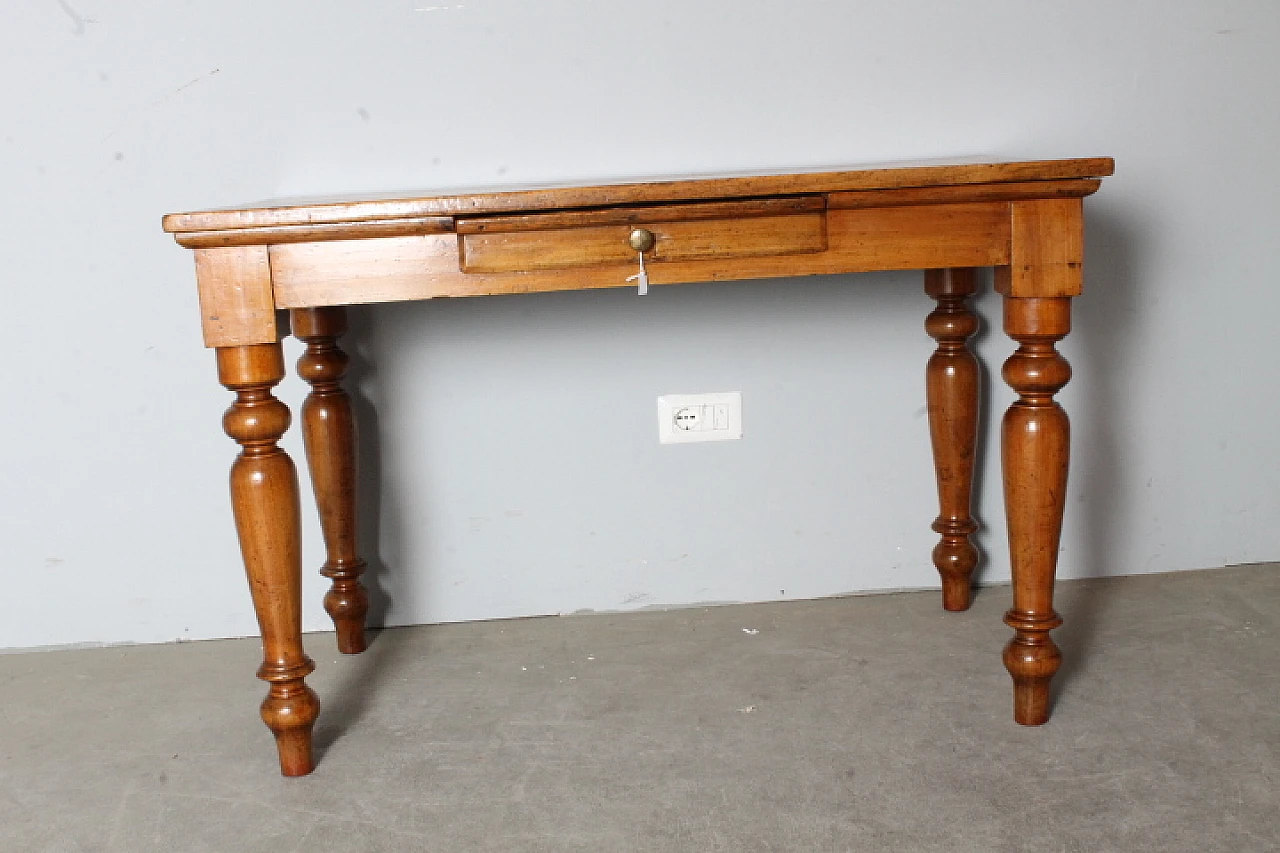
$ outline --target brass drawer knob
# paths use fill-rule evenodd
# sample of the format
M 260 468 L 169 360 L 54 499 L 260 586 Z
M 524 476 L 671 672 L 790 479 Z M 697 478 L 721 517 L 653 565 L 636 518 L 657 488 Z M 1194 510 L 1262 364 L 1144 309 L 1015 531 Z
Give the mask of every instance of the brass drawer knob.
M 631 231 L 629 238 L 629 245 L 637 251 L 642 253 L 652 249 L 655 244 L 656 238 L 652 232 L 643 228 L 637 228 Z

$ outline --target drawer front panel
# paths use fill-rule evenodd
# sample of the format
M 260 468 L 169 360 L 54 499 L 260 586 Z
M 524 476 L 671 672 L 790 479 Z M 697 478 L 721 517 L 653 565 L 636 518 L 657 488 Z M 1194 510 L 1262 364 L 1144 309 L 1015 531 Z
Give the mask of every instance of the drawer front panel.
M 468 273 L 497 273 L 632 264 L 637 261 L 637 252 L 627 242 L 633 228 L 644 227 L 656 237 L 653 248 L 644 254 L 647 263 L 723 258 L 742 258 L 823 252 L 827 244 L 824 212 L 812 212 L 729 219 L 701 219 L 690 221 L 642 221 L 626 224 L 502 232 L 490 231 L 459 234 L 461 269 Z

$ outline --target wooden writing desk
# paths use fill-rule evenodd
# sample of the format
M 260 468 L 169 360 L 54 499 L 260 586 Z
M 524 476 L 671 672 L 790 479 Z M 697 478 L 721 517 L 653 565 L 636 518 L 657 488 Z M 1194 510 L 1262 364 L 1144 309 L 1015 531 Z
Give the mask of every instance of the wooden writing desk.
M 1070 299 L 1082 292 L 1082 202 L 1114 168 L 1110 158 L 914 167 L 704 179 L 238 209 L 169 215 L 163 225 L 181 245 L 194 249 L 205 345 L 216 349 L 219 380 L 237 395 L 222 424 L 242 449 L 230 471 L 234 515 L 265 651 L 258 676 L 271 684 L 261 714 L 276 738 L 283 774 L 300 776 L 312 771 L 311 733 L 320 702 L 303 680 L 315 667 L 302 648 L 299 496 L 294 464 L 277 443 L 291 422 L 289 409 L 271 394 L 285 372 L 280 342 L 285 308 L 294 334 L 308 345 L 297 367 L 312 389 L 302 409 L 305 445 L 328 555 L 322 573 L 334 582 L 325 599 L 343 653 L 362 652 L 367 601 L 355 533 L 355 431 L 349 398 L 340 386 L 348 357 L 338 348 L 347 304 L 629 286 L 641 253 L 654 285 L 883 270 L 924 269 L 926 293 L 939 303 L 924 325 L 938 345 L 926 368 L 928 409 L 941 512 L 932 527 L 942 537 L 932 554 L 942 579 L 944 609 L 965 610 L 978 554 L 969 537 L 978 527 L 969 506 L 977 422 L 979 368 L 965 341 L 979 328 L 965 301 L 974 291 L 974 267 L 992 266 L 1004 306 L 1004 329 L 1019 345 L 1001 373 L 1019 397 L 1005 414 L 1000 435 L 1013 577 L 1013 605 L 1004 618 L 1015 633 L 1003 655 L 1014 682 L 1014 718 L 1023 725 L 1042 725 L 1049 716 L 1049 683 L 1062 658 L 1048 632 L 1062 623 L 1051 604 L 1070 450 L 1068 418 L 1053 397 L 1070 380 L 1070 367 L 1054 348 L 1070 329 Z

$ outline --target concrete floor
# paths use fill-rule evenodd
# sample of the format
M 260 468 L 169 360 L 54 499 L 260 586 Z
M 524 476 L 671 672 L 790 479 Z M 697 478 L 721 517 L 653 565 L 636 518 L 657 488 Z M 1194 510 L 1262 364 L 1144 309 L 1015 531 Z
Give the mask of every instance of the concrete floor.
M 260 653 L 255 640 L 0 655 L 0 851 L 362 851 L 1131 851 L 1280 851 L 1280 564 L 1061 584 L 1058 604 L 1068 623 L 1056 633 L 1068 661 L 1058 678 L 1055 716 L 1045 728 L 1025 729 L 1012 723 L 1009 681 L 1000 662 L 1008 588 L 983 589 L 967 614 L 945 614 L 933 593 L 384 630 L 363 656 L 338 657 L 330 634 L 306 637 L 319 668 L 311 681 L 325 703 L 317 730 L 322 759 L 314 775 L 289 781 L 278 776 L 271 739 L 256 717 L 264 686 L 252 677 Z

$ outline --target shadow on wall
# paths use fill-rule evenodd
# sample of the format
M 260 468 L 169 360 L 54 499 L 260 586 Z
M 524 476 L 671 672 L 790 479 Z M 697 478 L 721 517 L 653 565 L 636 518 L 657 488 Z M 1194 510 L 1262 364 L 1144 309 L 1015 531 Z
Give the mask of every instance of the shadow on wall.
M 433 583 L 455 583 L 457 573 L 409 580 L 399 563 L 435 561 L 455 544 L 441 535 L 442 520 L 457 514 L 456 503 L 432 507 L 430 501 L 462 501 L 466 496 L 425 493 L 406 480 L 444 482 L 461 475 L 457 457 L 482 452 L 490 469 L 515 463 L 514 490 L 526 499 L 551 496 L 560 521 L 576 512 L 608 524 L 652 496 L 649 480 L 619 489 L 614 481 L 597 481 L 599 466 L 581 460 L 550 430 L 545 415 L 574 388 L 595 407 L 628 406 L 676 377 L 693 388 L 742 387 L 777 402 L 803 388 L 834 389 L 847 413 L 858 414 L 864 383 L 877 393 L 899 381 L 880 370 L 861 377 L 847 368 L 850 352 L 879 353 L 874 342 L 892 342 L 919 360 L 906 370 L 923 415 L 925 362 L 933 344 L 922 328 L 933 303 L 923 292 L 922 275 L 914 272 L 700 284 L 661 289 L 640 300 L 630 288 L 401 303 L 392 311 L 360 306 L 351 309 L 345 347 L 353 355 L 348 377 L 360 430 L 360 538 L 371 602 L 369 625 L 399 623 L 432 610 L 432 602 L 421 600 Z M 441 419 L 441 407 L 489 405 L 491 394 L 521 394 L 541 371 L 554 371 L 555 380 L 538 403 L 516 399 L 539 418 L 524 454 L 564 454 L 556 474 L 613 509 L 596 514 L 596 505 L 557 494 L 575 490 L 539 487 L 547 469 L 516 454 L 490 457 L 482 438 L 500 432 L 483 423 L 460 428 Z M 519 541 L 524 557 L 490 553 L 458 557 L 484 560 L 494 576 L 556 561 L 572 569 L 628 547 L 625 538 L 643 525 L 618 523 L 614 542 L 605 544 L 607 533 L 575 550 L 575 522 L 560 523 Z M 775 496 L 763 493 L 738 500 L 730 517 L 739 523 L 773 516 Z M 642 445 L 606 459 L 614 475 L 631 476 L 636 455 L 653 453 L 647 409 Z M 859 520 L 832 511 L 831 502 L 800 496 L 806 508 L 830 515 L 825 523 L 850 540 Z M 786 455 L 813 461 L 805 443 L 775 439 L 767 463 L 786 470 Z M 845 457 L 862 459 L 854 442 L 824 438 L 843 466 Z M 713 357 L 692 359 L 671 341 L 695 341 Z M 762 456 L 736 468 L 741 480 L 761 475 Z M 639 431 L 641 419 L 632 411 L 614 420 L 615 428 Z M 918 530 L 925 536 L 937 507 L 921 507 Z M 792 559 L 797 550 L 785 541 L 769 559 Z M 710 522 L 693 532 L 677 526 L 669 535 L 709 536 Z M 928 443 L 912 451 L 914 463 L 924 460 Z M 415 420 L 420 405 L 435 417 Z M 672 522 L 659 513 L 642 523 Z M 928 566 L 927 547 L 913 558 Z M 425 374 L 406 365 L 430 364 Z M 828 470 L 816 474 L 827 488 Z M 424 463 L 445 471 L 422 471 Z
M 814 325 L 817 353 L 799 354 L 825 366 L 833 351 L 823 349 L 824 324 L 839 326 L 839 335 L 859 334 L 861 318 L 892 319 L 893 333 L 920 339 L 919 388 L 923 403 L 923 366 L 933 344 L 922 331 L 923 319 L 934 305 L 912 273 L 828 277 L 782 282 L 693 285 L 662 299 L 638 301 L 624 291 L 597 290 L 484 300 L 405 304 L 391 325 L 411 324 L 417 337 L 464 335 L 479 311 L 492 334 L 560 341 L 570 349 L 589 328 L 592 340 L 612 340 L 621 361 L 647 359 L 652 340 L 634 330 L 662 328 L 669 336 L 704 329 L 709 317 L 726 333 L 724 343 L 733 349 L 735 328 L 769 329 L 776 322 Z M 1113 564 L 1115 546 L 1128 522 L 1119 425 L 1127 421 L 1125 383 L 1139 295 L 1135 293 L 1130 242 L 1121 221 L 1102 207 L 1086 216 L 1088 255 L 1085 295 L 1075 302 L 1071 359 L 1078 376 L 1088 376 L 1089 405 L 1070 412 L 1076 437 L 1071 474 L 1074 494 L 1088 496 L 1067 509 L 1084 536 L 1082 562 L 1089 576 L 1116 574 L 1124 568 Z M 421 613 L 426 602 L 414 600 L 422 586 L 395 580 L 385 556 L 400 554 L 415 531 L 406 529 L 398 498 L 400 465 L 386 458 L 378 424 L 398 422 L 395 394 L 379 379 L 378 360 L 392 355 L 381 350 L 378 338 L 399 329 L 379 329 L 377 310 L 360 306 L 350 309 L 346 348 L 352 357 L 348 378 L 360 432 L 358 500 L 361 552 L 370 565 L 364 579 L 370 598 L 369 626 L 386 625 L 388 612 Z M 996 346 L 1001 359 L 981 360 L 982 396 L 974 490 L 976 518 L 1003 513 L 1003 506 L 981 506 L 982 478 L 990 453 L 997 453 L 1000 411 L 995 411 L 1000 364 L 1012 346 Z M 376 658 L 361 669 L 360 682 L 338 688 L 329 704 L 322 744 L 328 744 L 363 713 L 361 697 L 370 695 L 380 674 L 396 669 L 375 641 L 366 654 Z M 1067 660 L 1054 685 L 1060 690 L 1084 664 L 1101 601 L 1088 596 L 1077 601 L 1056 635 Z M 991 334 L 1003 339 L 998 298 L 991 293 L 991 271 L 982 271 L 979 290 L 981 326 L 972 344 L 980 351 Z M 756 360 L 798 356 L 796 352 L 776 350 L 789 336 L 764 334 L 743 352 L 747 372 Z M 1008 547 L 985 536 L 977 542 L 984 555 Z M 573 310 L 555 310 L 549 302 L 573 302 Z M 920 512 L 923 526 L 932 517 L 933 507 Z M 979 580 L 989 561 L 982 559 L 975 577 Z M 1090 438 L 1087 449 L 1078 444 L 1082 433 Z M 725 288 L 734 288 L 736 298 L 725 299 Z
M 1142 318 L 1137 308 L 1143 297 L 1135 290 L 1140 282 L 1134 271 L 1132 236 L 1118 214 L 1086 207 L 1086 265 L 1084 294 L 1073 302 L 1070 360 L 1075 377 L 1088 377 L 1088 406 L 1066 406 L 1072 429 L 1072 452 L 1069 477 L 1070 491 L 1077 498 L 1065 511 L 1081 534 L 1083 577 L 1104 577 L 1129 573 L 1115 560 L 1129 520 L 1131 483 L 1127 482 L 1121 430 L 1130 418 L 1131 395 L 1126 386 L 1134 361 L 1131 342 L 1142 339 L 1133 326 Z M 1001 354 L 979 359 L 981 382 L 980 413 L 973 486 L 973 514 L 982 526 L 973 538 L 981 555 L 974 573 L 974 599 L 987 593 L 980 586 L 993 554 L 1008 547 L 1004 538 L 990 536 L 991 518 L 1004 512 L 1003 503 L 982 506 L 984 476 L 993 453 L 998 460 L 1000 423 L 1004 413 L 996 387 L 1004 388 L 1000 367 L 1016 345 L 1003 334 L 1001 297 L 992 293 L 992 270 L 983 269 L 973 304 L 981 325 L 969 344 L 974 351 Z M 1064 665 L 1052 683 L 1056 695 L 1082 668 L 1094 643 L 1095 626 L 1107 601 L 1104 587 L 1089 583 L 1076 590 L 1070 612 L 1063 613 L 1064 625 L 1053 634 L 1064 654 Z M 999 341 L 993 348 L 988 342 L 993 334 Z M 1081 435 L 1088 435 L 1088 445 L 1081 444 Z
M 389 514 L 392 508 L 383 504 L 383 489 L 382 444 L 379 426 L 379 413 L 386 401 L 372 399 L 378 389 L 376 361 L 369 353 L 369 342 L 373 339 L 371 314 L 366 306 L 352 306 L 347 310 L 349 330 L 342 343 L 350 358 L 345 384 L 351 396 L 357 425 L 357 441 L 358 473 L 356 502 L 358 509 L 358 539 L 361 555 L 369 564 L 362 579 L 369 595 L 368 626 L 382 626 L 390 603 L 385 584 L 388 568 L 381 554 L 382 528 L 385 523 L 394 530 L 399 520 Z
M 999 457 L 998 437 L 1000 412 L 996 411 L 993 383 L 1001 382 L 998 366 L 991 363 L 981 354 L 988 349 L 988 341 L 993 334 L 1002 337 L 1000 314 L 1001 298 L 993 292 L 993 277 L 991 268 L 978 269 L 975 294 L 968 303 L 978 320 L 978 329 L 968 342 L 969 349 L 977 355 L 979 375 L 978 425 L 976 438 L 971 496 L 971 515 L 980 526 L 970 539 L 979 551 L 978 562 L 971 576 L 971 600 L 985 594 L 980 584 L 990 564 L 988 556 L 993 550 L 1007 547 L 1003 539 L 990 537 L 990 513 L 1003 513 L 1002 503 L 992 507 L 984 506 L 982 499 L 984 493 L 986 468 L 992 455 Z
M 396 657 L 409 651 L 406 646 L 380 643 L 379 639 L 391 602 L 387 588 L 388 566 L 382 554 L 383 534 L 396 537 L 402 525 L 394 501 L 384 501 L 384 473 L 379 411 L 385 412 L 388 400 L 378 398 L 376 361 L 369 352 L 369 342 L 374 339 L 372 313 L 364 305 L 348 308 L 349 330 L 340 343 L 350 358 L 344 386 L 351 396 L 357 427 L 357 540 L 360 554 L 368 564 L 361 580 L 369 595 L 369 610 L 366 623 L 368 647 L 361 655 L 362 663 L 346 681 L 336 685 L 326 697 L 315 731 L 315 746 L 319 759 L 346 732 L 355 727 L 366 712 L 369 698 L 378 694 L 378 681 L 402 668 Z M 401 593 L 402 605 L 413 608 L 413 587 L 408 587 Z
M 1128 228 L 1129 222 L 1099 204 L 1090 208 L 1086 200 L 1086 261 L 1084 294 L 1073 304 L 1073 368 L 1076 376 L 1088 376 L 1089 406 L 1079 414 L 1068 411 L 1073 420 L 1071 478 L 1077 503 L 1067 506 L 1067 513 L 1078 515 L 1085 577 L 1124 575 L 1126 567 L 1115 563 L 1119 544 L 1130 521 L 1131 484 L 1127 479 L 1121 428 L 1135 420 L 1128 410 L 1133 397 L 1126 386 L 1134 364 L 1133 342 L 1144 338 L 1134 330 L 1142 316 L 1137 307 L 1145 298 L 1137 289 L 1142 280 L 1134 269 L 1134 236 Z M 1064 625 L 1054 633 L 1064 656 L 1064 663 L 1053 683 L 1055 695 L 1086 667 L 1089 650 L 1097 648 L 1094 635 L 1107 598 L 1102 584 L 1084 584 L 1073 598 L 1072 612 L 1064 613 Z M 1088 434 L 1088 446 L 1080 446 L 1078 435 Z

